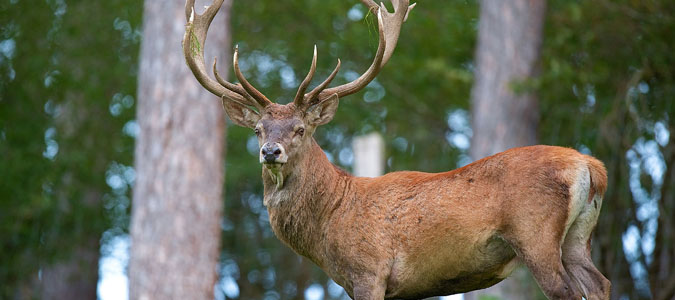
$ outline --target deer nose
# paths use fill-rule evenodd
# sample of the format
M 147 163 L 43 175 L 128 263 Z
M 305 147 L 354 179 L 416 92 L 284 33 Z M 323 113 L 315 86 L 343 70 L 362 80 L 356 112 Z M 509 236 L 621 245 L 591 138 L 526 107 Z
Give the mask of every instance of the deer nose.
M 269 163 L 273 163 L 277 162 L 277 159 L 279 159 L 283 152 L 282 147 L 277 143 L 265 143 L 261 149 L 261 160 L 264 160 L 264 162 Z

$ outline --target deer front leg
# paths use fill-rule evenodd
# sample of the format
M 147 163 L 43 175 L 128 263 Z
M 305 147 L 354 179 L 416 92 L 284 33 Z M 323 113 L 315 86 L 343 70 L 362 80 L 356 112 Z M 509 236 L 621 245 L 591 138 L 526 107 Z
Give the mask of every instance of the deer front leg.
M 351 276 L 351 287 L 352 287 L 350 296 L 355 300 L 383 300 L 385 296 L 387 287 L 387 280 L 388 274 L 385 270 L 384 265 L 375 271 L 370 271 L 360 272 Z
M 353 298 L 356 300 L 380 300 L 384 299 L 386 288 L 384 284 L 374 280 L 365 281 L 354 283 L 354 292 Z

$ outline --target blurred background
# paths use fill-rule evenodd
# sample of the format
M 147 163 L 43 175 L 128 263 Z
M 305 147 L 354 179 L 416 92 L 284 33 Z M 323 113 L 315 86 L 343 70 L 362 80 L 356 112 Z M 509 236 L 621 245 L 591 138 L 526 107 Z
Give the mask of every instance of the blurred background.
M 594 263 L 613 284 L 612 299 L 675 299 L 675 145 L 672 134 L 675 126 L 675 2 L 668 0 L 604 0 L 588 1 L 548 0 L 546 8 L 538 12 L 544 26 L 539 35 L 534 29 L 535 60 L 510 63 L 527 65 L 533 72 L 508 83 L 514 99 L 526 98 L 525 117 L 515 114 L 497 117 L 512 104 L 490 104 L 487 111 L 477 110 L 480 76 L 488 76 L 475 60 L 481 51 L 510 53 L 504 48 L 478 49 L 479 25 L 485 15 L 478 1 L 420 1 L 403 27 L 396 52 L 378 77 L 365 90 L 341 100 L 335 120 L 317 130 L 315 137 L 333 163 L 351 172 L 355 160 L 351 142 L 357 136 L 377 132 L 384 137 L 385 171 L 410 170 L 440 172 L 466 165 L 488 150 L 476 149 L 477 128 L 488 122 L 526 122 L 532 142 L 570 147 L 598 158 L 608 166 L 609 186 L 592 244 Z M 153 5 L 139 1 L 4 0 L 0 4 L 0 252 L 0 299 L 127 299 L 129 254 L 131 246 L 132 190 L 143 172 L 134 165 L 147 159 L 137 145 L 153 118 L 142 109 L 143 61 L 152 59 L 140 46 L 157 43 L 181 59 L 180 41 L 185 21 L 182 0 Z M 225 57 L 219 61 L 221 73 L 227 73 L 232 46 L 239 44 L 241 66 L 248 79 L 274 102 L 289 103 L 308 70 L 314 43 L 319 51 L 317 82 L 330 73 L 338 57 L 344 62 L 334 85 L 353 80 L 370 64 L 377 45 L 377 25 L 365 6 L 357 1 L 277 1 L 245 0 L 226 3 L 221 10 L 226 37 L 209 49 Z M 223 151 L 214 153 L 223 161 L 215 166 L 226 173 L 214 211 L 223 213 L 217 224 L 220 236 L 201 236 L 220 243 L 212 291 L 207 291 L 217 299 L 343 299 L 348 296 L 317 267 L 294 253 L 273 235 L 262 199 L 258 146 L 252 130 L 233 126 L 229 120 L 213 128 Z M 480 299 L 538 299 L 543 297 L 525 269 L 519 269 L 507 287 L 476 296 Z M 144 34 L 144 25 L 158 18 L 171 20 L 176 26 L 165 26 L 167 34 Z M 196 82 L 182 61 L 175 65 L 195 87 Z M 179 103 L 213 103 L 224 119 L 216 97 Z M 165 97 L 158 109 L 171 109 L 173 98 Z M 531 15 L 515 15 L 515 20 L 538 18 Z M 486 0 L 484 6 L 499 5 Z

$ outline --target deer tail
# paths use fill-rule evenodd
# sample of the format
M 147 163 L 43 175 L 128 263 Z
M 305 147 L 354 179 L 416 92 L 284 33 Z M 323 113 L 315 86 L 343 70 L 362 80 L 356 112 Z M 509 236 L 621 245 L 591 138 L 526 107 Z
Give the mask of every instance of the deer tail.
M 588 167 L 590 174 L 590 188 L 588 202 L 590 203 L 596 195 L 603 196 L 607 188 L 607 172 L 605 167 L 603 163 L 597 159 L 593 157 L 587 156 Z

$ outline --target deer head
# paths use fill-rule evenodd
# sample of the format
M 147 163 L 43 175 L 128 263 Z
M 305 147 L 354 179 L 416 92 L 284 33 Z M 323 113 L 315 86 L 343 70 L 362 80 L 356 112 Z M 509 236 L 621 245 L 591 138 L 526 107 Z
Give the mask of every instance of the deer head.
M 273 103 L 264 95 L 249 83 L 239 68 L 238 57 L 238 47 L 234 47 L 233 68 L 239 83 L 233 84 L 223 79 L 218 73 L 215 59 L 213 65 L 214 80 L 206 74 L 206 68 L 204 60 L 204 46 L 209 25 L 222 4 L 223 0 L 215 0 L 201 16 L 194 11 L 194 0 L 187 0 L 186 5 L 186 17 L 188 21 L 183 41 L 183 49 L 187 63 L 198 81 L 210 92 L 221 97 L 225 111 L 233 122 L 237 125 L 254 129 L 259 141 L 259 160 L 269 171 L 278 188 L 283 187 L 283 179 L 293 168 L 291 167 L 301 154 L 306 152 L 313 142 L 312 136 L 316 128 L 331 121 L 337 109 L 339 98 L 352 94 L 362 89 L 372 81 L 389 59 L 396 45 L 402 24 L 406 19 L 409 12 L 416 4 L 410 5 L 408 0 L 391 0 L 395 11 L 390 14 L 382 3 L 379 7 L 373 0 L 360 0 L 377 13 L 379 36 L 378 48 L 373 61 L 369 68 L 356 80 L 336 87 L 326 88 L 337 74 L 340 67 L 339 58 L 335 68 L 328 78 L 309 92 L 305 93 L 316 71 L 317 50 L 315 45 L 311 67 L 306 77 L 300 85 L 293 101 L 285 105 Z

